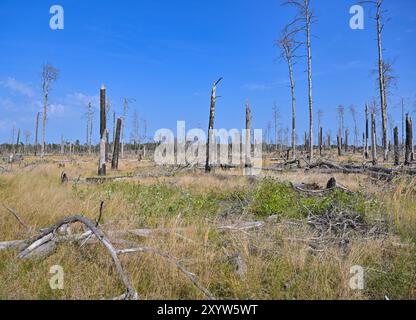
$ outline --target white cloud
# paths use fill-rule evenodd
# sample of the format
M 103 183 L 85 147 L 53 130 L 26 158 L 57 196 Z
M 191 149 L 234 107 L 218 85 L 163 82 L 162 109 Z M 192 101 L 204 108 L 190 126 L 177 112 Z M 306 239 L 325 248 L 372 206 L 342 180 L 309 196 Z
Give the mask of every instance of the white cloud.
M 51 116 L 57 117 L 62 116 L 65 114 L 65 107 L 63 104 L 59 104 L 59 103 L 57 104 L 50 104 L 48 108 L 49 114 Z
M 97 95 L 95 96 L 90 96 L 82 93 L 76 92 L 77 93 L 72 93 L 67 95 L 65 99 L 65 103 L 80 107 L 84 107 L 88 105 L 88 103 L 92 103 L 93 105 L 97 105 L 99 101 L 99 97 Z
M 16 92 L 27 97 L 33 97 L 34 95 L 34 91 L 32 87 L 31 86 L 24 83 L 18 81 L 14 78 L 10 77 L 0 83 L 6 88 L 14 92 Z

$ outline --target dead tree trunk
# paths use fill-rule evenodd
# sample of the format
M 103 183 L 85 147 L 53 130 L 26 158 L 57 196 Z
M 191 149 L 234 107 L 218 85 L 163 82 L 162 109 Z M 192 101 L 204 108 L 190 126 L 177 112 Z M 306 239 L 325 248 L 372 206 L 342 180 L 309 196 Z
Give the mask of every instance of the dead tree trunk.
M 112 165 L 112 169 L 115 170 L 119 169 L 118 168 L 118 163 L 120 148 L 120 135 L 122 123 L 122 120 L 119 118 L 117 121 L 116 129 L 115 132 L 115 136 L 113 146 Z
M 376 119 L 375 112 L 373 112 L 372 115 L 372 136 L 372 161 L 373 165 L 377 165 L 377 150 L 376 131 Z
M 381 7 L 383 0 L 377 0 L 376 7 L 377 34 L 378 50 L 378 58 L 379 80 L 380 102 L 382 121 L 382 139 L 384 154 L 384 161 L 388 161 L 388 155 L 387 132 L 387 105 L 385 89 L 384 69 L 384 65 L 382 53 L 383 50 L 381 40 L 381 36 L 383 29 L 384 25 L 382 25 L 381 18 Z
M 338 155 L 339 157 L 342 156 L 342 143 L 341 138 L 338 134 L 337 139 Z
M 349 147 L 348 142 L 348 129 L 346 129 L 345 132 L 345 146 L 344 144 L 345 149 L 345 153 L 348 154 L 348 145 Z
M 365 107 L 366 124 L 365 135 L 365 149 L 364 151 L 365 159 L 368 159 L 369 155 L 369 146 L 368 142 L 369 138 L 369 119 L 368 104 L 366 104 Z
M 410 118 L 410 141 L 411 157 L 411 161 L 414 161 L 415 159 L 414 147 L 413 138 L 413 122 L 411 116 Z
M 40 112 L 38 112 L 36 118 L 36 127 L 35 136 L 35 140 L 34 155 L 37 156 L 38 146 L 38 138 L 39 124 Z
M 307 49 L 308 71 L 308 84 L 309 118 L 309 155 L 311 162 L 313 159 L 313 108 L 312 87 L 312 67 L 311 44 L 311 39 L 310 41 L 311 35 L 310 28 L 312 20 L 312 15 L 309 9 L 309 0 L 304 0 L 305 10 L 306 33 L 307 37 L 306 42 Z
M 108 162 L 109 160 L 110 144 L 109 135 L 109 131 L 110 130 L 106 129 L 106 136 L 105 153 L 105 161 Z
M 103 84 L 100 91 L 100 144 L 99 161 L 98 176 L 102 176 L 106 175 L 106 163 L 105 159 L 106 139 L 105 135 L 106 129 L 106 90 Z
M 319 148 L 320 156 L 322 156 L 323 139 L 323 130 L 321 126 L 320 128 L 318 140 L 319 140 Z
M 62 156 L 64 153 L 64 138 L 62 134 L 61 136 L 61 149 L 60 152 Z
M 248 101 L 247 100 L 246 109 L 246 126 L 245 149 L 246 147 L 245 154 L 245 162 L 246 174 L 251 174 L 251 126 L 252 118 L 251 114 L 250 105 Z
M 394 129 L 394 150 L 395 160 L 395 164 L 397 167 L 400 163 L 400 153 L 399 140 L 399 136 L 398 129 L 396 126 Z
M 215 116 L 216 94 L 216 88 L 219 83 L 222 79 L 222 76 L 221 78 L 217 80 L 214 84 L 212 88 L 211 98 L 210 113 L 209 120 L 208 135 L 206 153 L 206 157 L 205 172 L 211 172 L 212 167 L 211 166 L 211 153 L 210 155 L 211 150 L 210 148 L 213 141 L 213 133 Z

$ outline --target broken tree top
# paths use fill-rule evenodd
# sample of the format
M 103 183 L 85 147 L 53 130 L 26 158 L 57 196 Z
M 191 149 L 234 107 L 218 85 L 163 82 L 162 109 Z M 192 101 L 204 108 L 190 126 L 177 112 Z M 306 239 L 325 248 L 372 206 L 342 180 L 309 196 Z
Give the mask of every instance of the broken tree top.
M 103 84 L 102 83 L 101 90 L 105 90 L 105 85 Z

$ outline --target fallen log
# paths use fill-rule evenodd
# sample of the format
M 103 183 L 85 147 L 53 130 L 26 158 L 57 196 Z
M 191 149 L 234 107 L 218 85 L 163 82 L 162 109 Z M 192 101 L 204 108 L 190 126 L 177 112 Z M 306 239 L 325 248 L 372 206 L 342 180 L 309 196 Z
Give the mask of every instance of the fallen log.
M 23 259 L 39 255 L 43 256 L 45 254 L 49 253 L 51 249 L 55 247 L 57 241 L 56 234 L 60 227 L 74 223 L 79 222 L 86 226 L 106 248 L 112 258 L 118 273 L 126 289 L 126 299 L 138 299 L 138 295 L 137 293 L 130 283 L 123 269 L 116 250 L 110 241 L 102 231 L 102 230 L 95 226 L 95 223 L 85 217 L 78 215 L 74 216 L 66 217 L 54 225 L 44 230 L 38 235 L 31 239 L 30 244 L 18 255 L 18 259 Z

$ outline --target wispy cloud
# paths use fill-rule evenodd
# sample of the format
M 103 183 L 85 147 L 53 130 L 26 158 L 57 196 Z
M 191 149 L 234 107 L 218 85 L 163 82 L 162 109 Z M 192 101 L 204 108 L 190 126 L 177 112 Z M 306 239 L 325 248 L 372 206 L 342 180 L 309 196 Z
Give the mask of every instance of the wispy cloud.
M 1 81 L 0 84 L 4 87 L 14 92 L 16 92 L 27 97 L 32 97 L 34 96 L 34 92 L 33 88 L 29 85 L 19 81 L 14 78 L 10 77 L 5 80 L 6 81 Z

